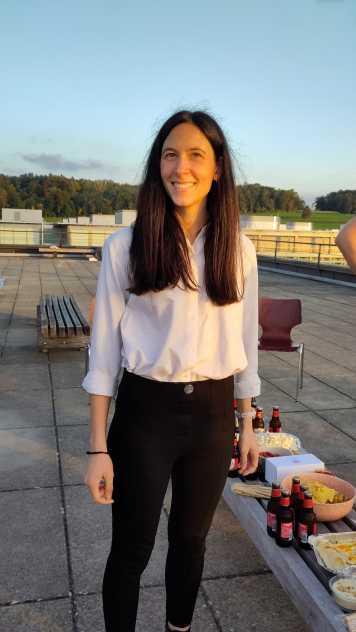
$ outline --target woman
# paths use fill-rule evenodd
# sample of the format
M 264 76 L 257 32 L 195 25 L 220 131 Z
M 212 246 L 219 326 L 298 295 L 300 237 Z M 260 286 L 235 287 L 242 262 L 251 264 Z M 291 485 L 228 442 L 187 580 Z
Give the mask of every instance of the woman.
M 82 386 L 91 394 L 90 456 L 85 480 L 96 503 L 112 504 L 113 538 L 103 582 L 104 618 L 107 632 L 131 632 L 135 630 L 140 577 L 149 560 L 169 479 L 172 483 L 172 502 L 168 525 L 169 547 L 166 564 L 166 630 L 189 630 L 203 570 L 205 541 L 229 468 L 234 430 L 233 397 L 235 375 L 240 421 L 241 473 L 248 474 L 256 469 L 258 456 L 252 425 L 251 397 L 259 394 L 259 379 L 257 373 L 257 271 L 255 251 L 250 241 L 239 233 L 238 209 L 230 155 L 224 134 L 214 119 L 204 112 L 181 111 L 170 117 L 163 125 L 152 145 L 137 202 L 137 219 L 133 228 L 121 229 L 108 238 L 103 249 L 103 260 L 98 283 L 89 371 Z M 120 366 L 125 370 L 118 391 L 115 413 L 106 440 L 106 424 L 110 400 L 115 392 Z

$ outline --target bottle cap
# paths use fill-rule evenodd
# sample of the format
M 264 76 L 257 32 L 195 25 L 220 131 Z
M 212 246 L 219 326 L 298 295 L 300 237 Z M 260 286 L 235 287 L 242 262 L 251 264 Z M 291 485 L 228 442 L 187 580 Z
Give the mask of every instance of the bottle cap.
M 294 484 L 300 484 L 300 478 L 296 477 L 293 477 L 292 482 Z

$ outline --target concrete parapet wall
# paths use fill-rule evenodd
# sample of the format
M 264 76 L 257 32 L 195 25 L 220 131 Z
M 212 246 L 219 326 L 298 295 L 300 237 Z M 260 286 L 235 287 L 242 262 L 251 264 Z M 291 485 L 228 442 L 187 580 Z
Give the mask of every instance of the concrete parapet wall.
M 67 244 L 70 246 L 102 246 L 106 238 L 112 233 L 117 231 L 121 227 L 118 225 L 109 226 L 91 225 L 82 226 L 76 225 L 67 225 Z

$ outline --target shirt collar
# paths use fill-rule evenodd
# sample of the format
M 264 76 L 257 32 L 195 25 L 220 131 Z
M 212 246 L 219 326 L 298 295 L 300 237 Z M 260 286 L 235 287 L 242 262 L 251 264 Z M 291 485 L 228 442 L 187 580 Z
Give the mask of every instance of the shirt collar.
M 196 237 L 193 243 L 191 243 L 188 238 L 187 241 L 188 247 L 194 254 L 198 254 L 201 250 L 204 245 L 207 225 L 206 223 L 205 225 L 203 225 Z

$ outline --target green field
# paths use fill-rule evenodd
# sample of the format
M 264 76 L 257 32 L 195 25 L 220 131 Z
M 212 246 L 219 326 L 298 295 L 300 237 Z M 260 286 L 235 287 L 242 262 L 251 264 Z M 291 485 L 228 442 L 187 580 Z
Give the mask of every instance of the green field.
M 312 222 L 314 230 L 323 229 L 337 229 L 340 225 L 345 223 L 354 216 L 354 215 L 335 212 L 329 212 L 313 211 L 310 219 L 304 219 L 301 217 L 301 213 L 285 213 L 277 211 L 272 213 L 271 212 L 265 213 L 259 212 L 255 215 L 268 216 L 275 215 L 280 217 L 283 223 L 301 221 Z

